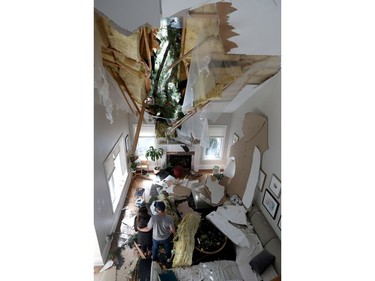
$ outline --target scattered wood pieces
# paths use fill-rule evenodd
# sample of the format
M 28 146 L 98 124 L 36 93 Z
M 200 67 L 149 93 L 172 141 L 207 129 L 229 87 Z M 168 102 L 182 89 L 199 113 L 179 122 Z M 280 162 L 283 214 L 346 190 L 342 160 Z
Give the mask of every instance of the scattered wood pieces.
M 135 241 L 134 244 L 139 254 L 142 259 L 146 259 L 146 257 L 139 246 Z

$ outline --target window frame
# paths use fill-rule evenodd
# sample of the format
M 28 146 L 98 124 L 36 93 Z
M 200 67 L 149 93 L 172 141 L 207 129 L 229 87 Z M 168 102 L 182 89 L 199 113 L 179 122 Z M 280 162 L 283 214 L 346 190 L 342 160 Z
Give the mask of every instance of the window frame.
M 141 130 L 140 130 L 136 149 L 138 157 L 141 160 L 147 160 L 145 156 L 144 156 L 150 145 L 154 146 L 155 148 L 157 145 L 157 143 L 155 131 L 155 125 L 151 124 L 142 124 Z M 140 140 L 145 140 L 143 139 L 148 139 L 150 140 L 150 144 L 145 147 L 145 151 L 143 153 L 139 148 L 140 144 Z M 137 126 L 136 124 L 133 124 L 133 130 L 134 134 L 135 134 Z
M 221 160 L 223 157 L 224 149 L 226 138 L 227 125 L 208 125 L 208 140 L 215 138 L 221 138 L 222 140 L 219 155 L 218 157 L 207 157 L 206 154 L 207 148 L 203 148 L 202 155 L 202 160 L 205 161 L 214 161 Z
M 126 180 L 128 176 L 128 164 L 126 160 L 126 152 L 124 136 L 122 133 L 119 138 L 104 161 L 104 168 L 106 176 L 107 184 L 110 195 L 112 206 L 113 213 L 115 213 L 116 209 L 117 208 L 123 191 L 125 187 Z

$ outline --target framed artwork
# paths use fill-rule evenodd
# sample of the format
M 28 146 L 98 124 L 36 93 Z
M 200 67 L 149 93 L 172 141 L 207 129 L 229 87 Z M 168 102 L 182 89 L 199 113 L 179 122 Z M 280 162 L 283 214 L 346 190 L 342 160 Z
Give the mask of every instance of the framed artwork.
M 270 182 L 269 189 L 279 198 L 281 190 L 281 181 L 277 178 L 275 174 L 273 174 Z
M 257 181 L 257 186 L 260 191 L 262 191 L 265 181 L 266 176 L 264 172 L 261 169 L 259 172 L 258 183 Z
M 128 134 L 125 138 L 125 144 L 126 152 L 129 152 L 129 144 L 130 146 L 129 141 L 129 137 Z
M 273 219 L 275 219 L 277 211 L 279 207 L 279 204 L 272 194 L 270 193 L 268 189 L 266 189 L 264 195 L 262 202 L 263 205 L 269 213 Z
M 235 143 L 239 140 L 239 136 L 235 133 L 234 132 L 233 139 L 233 143 Z
M 280 230 L 281 230 L 281 215 L 280 217 L 277 225 Z

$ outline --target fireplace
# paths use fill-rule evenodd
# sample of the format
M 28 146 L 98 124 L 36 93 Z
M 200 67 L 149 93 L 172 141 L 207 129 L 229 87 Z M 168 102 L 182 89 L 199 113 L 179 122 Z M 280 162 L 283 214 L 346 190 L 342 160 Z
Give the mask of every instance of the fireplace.
M 167 152 L 166 156 L 167 164 L 170 167 L 181 166 L 186 170 L 192 170 L 193 168 L 193 160 L 194 152 L 192 151 L 188 152 Z

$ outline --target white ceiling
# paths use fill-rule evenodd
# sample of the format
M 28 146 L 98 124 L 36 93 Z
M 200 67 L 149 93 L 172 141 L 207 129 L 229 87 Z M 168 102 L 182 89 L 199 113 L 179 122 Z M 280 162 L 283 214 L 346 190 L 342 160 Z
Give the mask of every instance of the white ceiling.
M 258 55 L 281 55 L 281 5 L 280 0 L 231 0 L 231 4 L 238 10 L 230 14 L 229 23 L 235 28 L 234 31 L 240 34 L 230 39 L 237 44 L 238 48 L 233 49 L 231 53 L 239 54 Z M 162 17 L 168 17 L 173 15 L 184 9 L 195 8 L 205 4 L 220 2 L 216 1 L 191 0 L 187 1 L 165 0 L 161 0 L 162 6 Z
M 118 25 L 123 28 L 129 31 L 133 32 L 141 26 L 147 23 L 154 26 L 160 26 L 161 8 L 159 1 L 141 0 L 133 1 L 135 0 L 94 0 L 94 7 Z
M 231 3 L 237 10 L 229 15 L 229 23 L 239 35 L 229 39 L 239 46 L 231 50 L 232 54 L 264 55 L 281 55 L 281 0 L 232 0 Z M 94 6 L 118 25 L 126 30 L 133 31 L 146 23 L 148 23 L 154 26 L 159 26 L 160 17 L 169 17 L 174 15 L 185 9 L 195 8 L 205 4 L 218 2 L 219 1 L 187 0 L 183 1 L 169 0 L 150 1 L 148 0 L 94 0 Z M 214 112 L 232 112 L 253 94 L 263 85 L 259 86 L 247 85 L 232 101 L 210 102 L 207 111 Z

